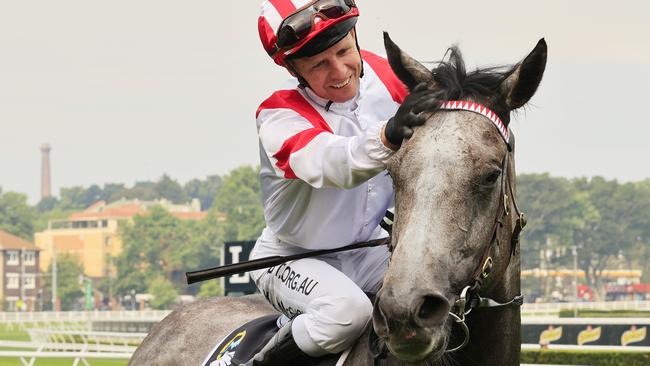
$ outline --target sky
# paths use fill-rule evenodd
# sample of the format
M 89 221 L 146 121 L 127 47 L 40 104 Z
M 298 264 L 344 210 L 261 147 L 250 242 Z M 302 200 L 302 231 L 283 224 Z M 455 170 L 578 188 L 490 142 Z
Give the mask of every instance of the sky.
M 27 194 L 31 204 L 40 199 L 40 145 L 50 143 L 53 193 L 57 196 L 60 188 L 114 182 L 130 185 L 140 180 L 156 180 L 165 173 L 182 183 L 215 174 L 223 175 L 243 164 L 258 165 L 259 159 L 254 115 L 259 103 L 285 82 L 289 73 L 274 64 L 262 49 L 257 32 L 259 0 L 217 1 L 119 0 L 107 1 L 69 0 L 47 1 L 0 1 L 0 188 Z M 449 46 L 457 43 L 464 55 L 469 68 L 516 63 L 528 54 L 541 36 L 547 40 L 549 51 L 546 73 L 539 89 L 527 107 L 513 117 L 512 128 L 517 137 L 517 169 L 519 173 L 549 173 L 554 176 L 573 177 L 598 175 L 621 181 L 635 181 L 650 178 L 650 119 L 646 111 L 650 87 L 650 2 L 626 0 L 612 2 L 551 0 L 537 1 L 508 0 L 455 2 L 426 0 L 397 1 L 379 0 L 357 0 L 361 14 L 357 27 L 361 48 L 384 54 L 381 31 L 387 31 L 404 51 L 422 61 L 440 60 Z

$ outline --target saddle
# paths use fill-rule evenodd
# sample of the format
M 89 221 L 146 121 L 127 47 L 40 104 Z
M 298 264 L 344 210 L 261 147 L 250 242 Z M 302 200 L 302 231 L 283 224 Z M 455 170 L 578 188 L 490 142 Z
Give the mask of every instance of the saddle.
M 269 340 L 280 328 L 280 323 L 283 316 L 275 314 L 262 317 L 252 320 L 241 326 L 233 331 L 220 342 L 215 347 L 202 364 L 204 366 L 237 366 L 246 362 L 254 356 Z M 304 363 L 300 366 L 335 366 L 344 353 L 329 355 L 319 358 L 313 358 L 309 363 Z

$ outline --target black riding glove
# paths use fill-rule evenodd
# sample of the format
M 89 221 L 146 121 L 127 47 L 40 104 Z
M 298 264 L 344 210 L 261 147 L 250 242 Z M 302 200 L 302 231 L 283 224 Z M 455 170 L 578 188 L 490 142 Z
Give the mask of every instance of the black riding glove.
M 392 144 L 397 146 L 401 146 L 403 139 L 412 137 L 413 132 L 413 127 L 423 125 L 427 118 L 420 113 L 429 110 L 430 110 L 438 104 L 435 94 L 429 89 L 425 83 L 421 83 L 417 85 L 405 99 L 397 111 L 394 117 L 389 119 L 384 129 L 384 133 L 387 140 Z

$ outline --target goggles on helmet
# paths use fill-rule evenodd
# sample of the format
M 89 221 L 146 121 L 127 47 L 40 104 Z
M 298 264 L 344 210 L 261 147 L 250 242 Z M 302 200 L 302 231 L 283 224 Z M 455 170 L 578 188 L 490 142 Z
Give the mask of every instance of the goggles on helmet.
M 277 36 L 276 48 L 274 53 L 284 49 L 285 50 L 290 49 L 302 41 L 310 35 L 314 24 L 314 19 L 316 16 L 320 17 L 324 20 L 338 19 L 348 14 L 352 9 L 357 7 L 354 0 L 319 0 L 311 3 L 284 19 L 278 27 Z

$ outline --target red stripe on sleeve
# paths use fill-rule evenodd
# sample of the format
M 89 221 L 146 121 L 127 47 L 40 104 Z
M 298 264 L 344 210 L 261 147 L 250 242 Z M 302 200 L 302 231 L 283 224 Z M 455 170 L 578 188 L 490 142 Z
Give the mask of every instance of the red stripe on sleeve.
M 291 1 L 287 0 L 270 0 L 270 2 L 276 9 L 282 18 L 283 19 L 290 15 L 297 10 L 295 6 Z
M 331 128 L 317 110 L 296 90 L 281 90 L 276 92 L 261 104 L 256 113 L 256 118 L 264 109 L 291 109 L 310 122 L 313 128 L 302 131 L 285 140 L 280 150 L 273 155 L 277 160 L 276 166 L 285 172 L 285 178 L 290 179 L 298 179 L 290 166 L 289 159 L 292 153 L 298 151 L 304 147 L 314 138 L 319 134 L 325 132 L 333 133 Z
M 289 179 L 297 179 L 297 177 L 291 168 L 289 160 L 292 153 L 301 149 L 314 139 L 318 135 L 326 131 L 319 128 L 312 128 L 299 132 L 285 141 L 280 149 L 273 157 L 277 159 L 276 166 L 285 172 L 284 178 Z
M 367 62 L 375 72 L 386 87 L 394 101 L 401 104 L 406 96 L 409 94 L 407 88 L 395 74 L 386 59 L 370 52 L 361 49 L 361 53 L 363 60 Z
M 262 110 L 269 109 L 292 109 L 308 121 L 315 127 L 332 133 L 333 131 L 318 111 L 296 90 L 281 90 L 276 92 L 261 104 L 256 113 L 256 119 Z

